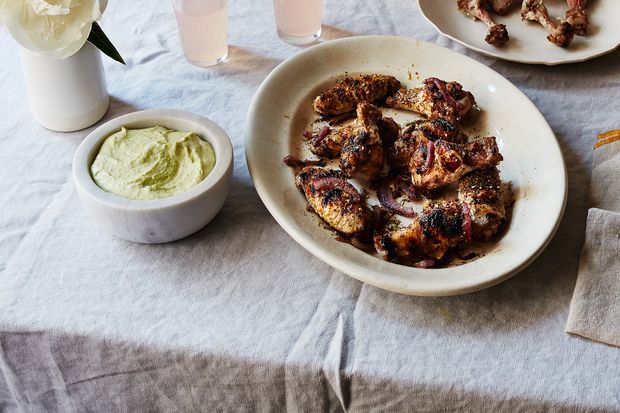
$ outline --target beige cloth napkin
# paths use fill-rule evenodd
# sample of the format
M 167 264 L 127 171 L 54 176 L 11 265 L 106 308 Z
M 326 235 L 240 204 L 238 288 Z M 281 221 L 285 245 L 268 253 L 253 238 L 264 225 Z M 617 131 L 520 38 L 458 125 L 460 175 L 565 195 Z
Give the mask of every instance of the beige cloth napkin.
M 566 329 L 567 333 L 579 335 L 594 340 L 620 347 L 620 166 L 620 130 L 608 132 L 599 136 L 594 147 L 593 165 L 590 183 L 590 208 L 588 213 L 585 242 L 582 251 L 576 285 L 570 308 Z

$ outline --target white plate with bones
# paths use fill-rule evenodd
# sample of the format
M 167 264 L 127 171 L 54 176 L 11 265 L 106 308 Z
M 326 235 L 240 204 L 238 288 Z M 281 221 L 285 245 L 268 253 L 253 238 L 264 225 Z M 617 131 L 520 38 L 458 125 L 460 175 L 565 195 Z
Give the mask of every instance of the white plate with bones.
M 620 45 L 620 26 L 617 22 L 620 12 L 620 1 L 615 0 L 439 0 L 418 0 L 419 7 L 424 17 L 442 34 L 471 49 L 490 56 L 521 63 L 553 65 L 585 61 L 613 51 Z M 459 10 L 459 6 L 467 11 L 468 17 L 464 12 Z M 524 9 L 526 20 L 521 16 Z
M 426 42 L 391 36 L 369 36 L 336 40 L 309 48 L 288 59 L 271 72 L 259 88 L 251 104 L 246 125 L 246 159 L 256 190 L 269 211 L 290 236 L 315 256 L 344 273 L 375 286 L 405 294 L 429 296 L 455 295 L 479 290 L 501 282 L 524 268 L 541 253 L 554 234 L 564 210 L 567 190 L 565 165 L 558 143 L 548 124 L 532 102 L 507 80 L 491 69 L 465 56 Z M 492 241 L 467 244 L 476 255 L 440 264 L 442 268 L 418 268 L 427 266 L 384 260 L 380 253 L 366 252 L 342 240 L 342 235 L 328 228 L 317 213 L 307 210 L 308 198 L 295 184 L 296 170 L 285 165 L 282 160 L 289 155 L 302 159 L 319 159 L 309 150 L 314 138 L 308 138 L 306 131 L 321 130 L 325 126 L 313 108 L 313 99 L 323 91 L 334 86 L 346 73 L 350 76 L 361 74 L 383 74 L 396 77 L 404 88 L 419 88 L 428 77 L 457 81 L 475 96 L 478 107 L 464 129 L 470 140 L 492 136 L 504 158 L 497 167 L 503 183 L 512 186 L 514 205 L 507 211 L 508 225 Z M 421 215 L 411 218 L 398 217 L 402 228 L 424 215 L 423 209 L 430 201 L 424 196 L 410 198 L 404 194 L 399 200 L 404 208 L 413 209 Z M 403 125 L 421 118 L 413 112 L 382 107 L 383 114 Z M 326 179 L 314 183 L 321 196 L 335 184 Z M 380 204 L 374 190 L 363 201 L 368 208 Z M 360 179 L 346 179 L 355 189 L 345 189 L 349 195 L 364 186 Z M 326 160 L 325 169 L 339 169 L 337 160 Z M 464 217 L 459 226 L 465 229 L 467 224 Z M 391 232 L 399 228 L 383 228 Z M 450 197 L 449 191 L 440 197 Z

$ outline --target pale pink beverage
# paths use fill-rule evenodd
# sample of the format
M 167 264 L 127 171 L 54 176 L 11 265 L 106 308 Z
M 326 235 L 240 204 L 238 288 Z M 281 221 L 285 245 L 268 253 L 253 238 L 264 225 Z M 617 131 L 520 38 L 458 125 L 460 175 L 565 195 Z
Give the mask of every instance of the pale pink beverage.
M 228 55 L 227 29 L 228 0 L 173 0 L 173 4 L 185 55 L 188 61 L 199 66 L 211 66 L 224 60 Z
M 321 31 L 321 22 L 323 10 L 323 0 L 273 0 L 277 28 L 279 37 L 286 42 L 295 45 L 301 45 L 311 43 L 320 37 Z

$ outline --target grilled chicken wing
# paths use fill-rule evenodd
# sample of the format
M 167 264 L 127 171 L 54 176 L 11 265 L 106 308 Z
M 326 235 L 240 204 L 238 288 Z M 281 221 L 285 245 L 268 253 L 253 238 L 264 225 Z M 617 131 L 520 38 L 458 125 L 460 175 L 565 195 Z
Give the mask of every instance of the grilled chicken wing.
M 416 257 L 430 257 L 434 259 L 441 259 L 452 248 L 456 246 L 465 239 L 464 224 L 464 214 L 462 206 L 459 202 L 452 201 L 446 202 L 429 203 L 425 207 L 421 215 L 415 218 L 409 226 L 395 231 L 375 235 L 374 239 L 376 251 L 386 260 L 397 260 L 406 261 Z
M 363 127 L 357 119 L 353 123 L 337 128 L 326 126 L 318 129 L 311 133 L 307 132 L 308 136 L 311 140 L 310 150 L 315 154 L 321 157 L 332 158 L 339 157 L 344 143 L 356 133 L 360 131 Z M 378 108 L 372 108 L 373 114 L 372 120 L 376 122 L 381 140 L 384 146 L 392 145 L 397 138 L 400 132 L 400 127 L 392 118 L 383 116 Z
M 566 13 L 566 21 L 573 27 L 575 35 L 583 36 L 587 35 L 587 31 L 589 23 L 588 16 L 586 10 L 587 4 L 587 0 L 566 0 L 569 8 Z
M 471 219 L 471 238 L 475 240 L 487 240 L 497 233 L 506 223 L 506 211 L 499 172 L 495 166 L 474 171 L 459 180 L 458 198 L 466 207 Z
M 394 95 L 389 97 L 386 101 L 387 106 L 394 108 L 407 110 L 415 112 L 429 118 L 444 117 L 459 121 L 467 117 L 470 110 L 475 104 L 475 99 L 471 93 L 463 90 L 462 85 L 457 82 L 448 82 L 435 78 L 430 78 L 425 80 L 422 87 L 410 89 L 400 89 Z
M 340 157 L 340 166 L 345 176 L 350 177 L 355 177 L 365 181 L 373 181 L 379 175 L 383 168 L 384 153 L 382 140 L 380 134 L 378 122 L 382 117 L 381 111 L 373 105 L 364 102 L 359 104 L 357 108 L 357 118 L 358 126 L 354 128 L 352 135 L 344 142 Z
M 438 117 L 433 119 L 419 123 L 416 128 L 416 131 L 423 134 L 423 136 L 433 141 L 440 140 L 456 143 L 464 143 L 468 140 L 463 132 L 461 126 L 456 122 L 448 118 Z
M 416 141 L 420 137 L 434 141 L 441 139 L 449 142 L 460 143 L 466 143 L 466 138 L 459 124 L 443 117 L 439 117 L 432 120 L 427 120 L 415 122 L 408 126 L 390 148 L 388 159 L 392 167 L 401 172 L 408 171 L 410 160 L 417 147 Z
M 562 47 L 568 47 L 574 36 L 574 31 L 571 25 L 567 22 L 557 23 L 550 18 L 546 7 L 543 0 L 523 0 L 521 14 L 524 20 L 540 22 L 539 23 L 544 27 L 548 34 L 547 39 L 556 45 Z
M 394 93 L 400 86 L 400 82 L 392 76 L 376 74 L 346 77 L 338 82 L 335 87 L 325 91 L 315 98 L 313 104 L 314 110 L 321 115 L 336 115 L 354 111 L 358 103 L 365 102 L 373 103 L 384 100 L 388 96 Z
M 485 40 L 488 43 L 495 46 L 501 46 L 509 40 L 509 36 L 504 24 L 496 24 L 492 19 L 487 8 L 486 0 L 457 0 L 457 5 L 460 11 L 466 15 L 471 17 L 475 20 L 479 20 L 485 23 L 488 27 L 488 31 Z
M 384 145 L 384 146 L 393 144 L 400 132 L 400 126 L 392 118 L 384 116 L 380 109 L 372 104 L 364 102 L 359 104 L 356 109 L 356 126 L 363 128 L 368 128 L 376 126 L 378 128 L 379 136 Z
M 424 137 L 418 136 L 414 144 L 415 148 L 410 160 L 409 167 L 413 184 L 418 188 L 435 189 L 457 181 L 468 172 L 485 167 L 497 165 L 503 158 L 500 153 L 494 137 L 480 138 L 466 144 L 457 144 L 439 140 L 434 142 Z
M 404 261 L 429 257 L 439 260 L 451 249 L 462 243 L 474 240 L 488 240 L 506 224 L 506 209 L 499 172 L 494 166 L 472 172 L 459 180 L 458 201 L 449 201 L 430 203 L 426 205 L 421 215 L 415 218 L 409 226 L 395 231 L 376 231 L 374 237 L 375 250 L 386 260 L 399 260 Z
M 340 170 L 331 170 L 313 166 L 303 167 L 296 175 L 296 186 L 303 191 L 311 208 L 331 227 L 342 234 L 351 235 L 367 230 L 371 223 L 372 215 L 365 203 L 364 197 L 348 182 L 344 178 Z
M 310 151 L 320 157 L 330 158 L 330 159 L 339 157 L 344 141 L 351 136 L 355 128 L 356 127 L 352 124 L 337 128 L 332 128 L 328 126 L 323 127 L 309 134 L 310 142 Z

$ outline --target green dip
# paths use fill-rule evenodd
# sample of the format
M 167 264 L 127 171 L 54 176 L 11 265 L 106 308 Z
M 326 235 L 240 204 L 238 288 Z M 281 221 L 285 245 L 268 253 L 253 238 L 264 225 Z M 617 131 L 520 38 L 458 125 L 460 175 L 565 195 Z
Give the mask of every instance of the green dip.
M 96 184 L 104 190 L 130 199 L 143 200 L 165 198 L 184 192 L 200 183 L 212 170 L 215 164 L 215 154 L 211 145 L 194 133 L 170 130 L 159 126 L 142 129 L 122 129 L 118 132 L 106 138 L 99 151 L 91 167 L 91 174 Z

